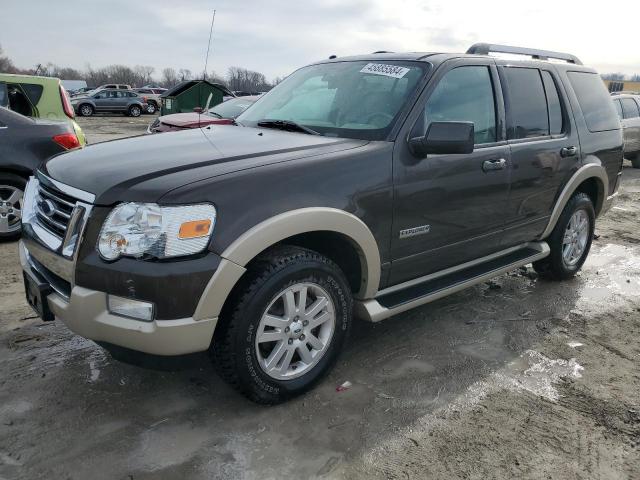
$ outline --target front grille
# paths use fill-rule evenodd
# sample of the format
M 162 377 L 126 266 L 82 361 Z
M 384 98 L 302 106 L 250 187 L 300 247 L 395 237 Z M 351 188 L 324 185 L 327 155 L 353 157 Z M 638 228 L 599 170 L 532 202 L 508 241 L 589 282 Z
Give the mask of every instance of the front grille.
M 77 201 L 72 197 L 51 186 L 46 186 L 40 181 L 38 188 L 37 197 L 35 203 L 35 212 L 37 221 L 41 226 L 49 231 L 62 240 L 65 236 Z

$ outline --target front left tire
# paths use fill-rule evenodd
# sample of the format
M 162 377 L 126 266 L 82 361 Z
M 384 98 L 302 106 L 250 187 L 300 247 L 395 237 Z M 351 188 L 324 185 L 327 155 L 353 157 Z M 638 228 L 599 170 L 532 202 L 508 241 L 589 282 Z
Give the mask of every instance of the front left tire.
M 141 107 L 137 105 L 133 105 L 129 107 L 128 112 L 129 116 L 134 117 L 138 117 L 141 115 L 142 111 Z
M 223 311 L 210 350 L 215 366 L 224 380 L 253 401 L 264 404 L 276 404 L 305 392 L 326 375 L 335 362 L 346 341 L 351 327 L 353 302 L 350 289 L 344 274 L 334 262 L 314 251 L 292 246 L 281 246 L 268 251 L 255 260 L 238 287 L 234 291 Z

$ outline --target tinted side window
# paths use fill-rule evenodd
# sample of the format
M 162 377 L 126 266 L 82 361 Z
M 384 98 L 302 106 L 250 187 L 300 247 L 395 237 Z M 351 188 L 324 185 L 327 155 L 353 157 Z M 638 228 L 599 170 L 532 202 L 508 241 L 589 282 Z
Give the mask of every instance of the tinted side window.
M 41 98 L 43 91 L 43 86 L 35 84 L 22 83 L 20 84 L 22 88 L 32 105 L 36 106 Z
M 553 136 L 564 132 L 563 125 L 563 113 L 559 93 L 555 82 L 551 74 L 547 71 L 542 71 L 541 73 L 547 98 L 550 132 Z
M 496 118 L 494 93 L 489 68 L 484 66 L 466 66 L 452 69 L 442 78 L 429 98 L 425 108 L 425 132 L 431 122 L 440 121 L 470 121 L 474 123 L 476 144 L 496 142 Z
M 539 70 L 535 69 L 507 67 L 504 71 L 508 88 L 508 107 L 507 116 L 509 120 L 508 129 L 508 139 L 518 139 L 549 135 L 549 121 L 545 94 Z
M 568 72 L 567 75 L 575 92 L 589 131 L 594 132 L 619 129 L 619 120 L 616 116 L 615 108 L 613 107 L 610 96 L 600 76 L 594 73 L 584 72 Z
M 622 107 L 620 101 L 618 100 L 614 100 L 614 105 L 618 114 L 619 118 L 622 119 L 623 117 Z
M 640 111 L 639 113 L 638 107 L 636 103 L 633 99 L 629 98 L 625 98 L 620 100 L 622 105 L 623 113 L 625 119 L 636 118 L 640 116 Z

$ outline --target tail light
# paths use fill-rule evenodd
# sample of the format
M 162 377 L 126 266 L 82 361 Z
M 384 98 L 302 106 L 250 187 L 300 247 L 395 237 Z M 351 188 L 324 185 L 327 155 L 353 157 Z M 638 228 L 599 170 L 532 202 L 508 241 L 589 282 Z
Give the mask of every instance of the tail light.
M 80 147 L 80 143 L 76 135 L 72 133 L 63 133 L 65 134 L 60 134 L 53 137 L 52 140 L 59 145 L 68 150 Z
M 147 103 L 147 97 L 142 97 L 143 103 Z
M 72 119 L 76 116 L 73 108 L 71 104 L 67 93 L 63 86 L 60 83 L 59 87 L 60 95 L 63 106 L 64 113 L 70 118 Z

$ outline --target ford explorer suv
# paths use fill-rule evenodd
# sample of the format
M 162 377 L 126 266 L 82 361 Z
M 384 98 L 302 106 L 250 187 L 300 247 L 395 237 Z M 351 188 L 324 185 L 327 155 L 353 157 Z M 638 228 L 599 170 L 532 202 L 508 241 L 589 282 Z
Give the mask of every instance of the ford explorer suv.
M 105 143 L 54 157 L 37 170 L 26 188 L 20 251 L 28 301 L 45 322 L 56 319 L 120 357 L 136 352 L 145 359 L 209 351 L 222 377 L 251 400 L 275 404 L 309 389 L 329 371 L 346 342 L 355 315 L 374 323 L 530 263 L 546 278 L 568 280 L 580 270 L 590 250 L 596 218 L 608 210 L 616 194 L 623 162 L 623 140 L 619 119 L 599 74 L 569 54 L 477 43 L 464 54 L 422 53 L 385 53 L 330 59 L 300 68 L 238 117 L 235 125 L 219 125 Z M 523 60 L 500 59 L 494 52 L 509 53 Z
M 625 157 L 631 161 L 634 168 L 640 168 L 640 95 L 620 94 L 612 98 L 615 107 L 621 122 L 623 130 L 624 146 L 624 151 Z

